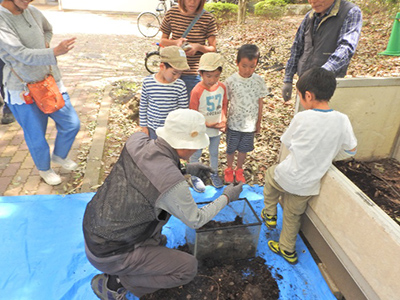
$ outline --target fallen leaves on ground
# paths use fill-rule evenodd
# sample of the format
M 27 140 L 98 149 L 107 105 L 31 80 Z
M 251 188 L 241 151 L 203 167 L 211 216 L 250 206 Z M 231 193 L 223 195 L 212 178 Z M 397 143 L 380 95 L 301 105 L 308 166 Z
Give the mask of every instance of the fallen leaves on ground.
M 277 163 L 280 147 L 280 137 L 289 124 L 294 112 L 294 95 L 292 100 L 285 103 L 281 96 L 281 89 L 284 73 L 284 67 L 290 55 L 290 48 L 299 25 L 304 16 L 286 16 L 280 19 L 274 20 L 265 19 L 258 17 L 248 17 L 245 25 L 240 25 L 225 22 L 219 29 L 218 42 L 218 50 L 226 60 L 221 77 L 221 82 L 236 71 L 235 63 L 237 50 L 241 45 L 248 43 L 256 44 L 260 48 L 261 54 L 260 62 L 256 73 L 264 77 L 271 93 L 264 100 L 262 128 L 262 132 L 256 136 L 254 151 L 248 154 L 245 164 L 245 174 L 248 184 L 264 185 L 264 172 L 270 166 Z M 400 76 L 400 57 L 378 55 L 385 50 L 388 42 L 393 22 L 393 19 L 386 17 L 387 12 L 378 10 L 364 16 L 364 24 L 358 48 L 348 70 L 348 77 Z M 140 98 L 140 83 L 136 79 L 133 83 L 137 84 L 127 92 L 123 93 L 117 89 L 126 89 L 126 85 L 133 84 L 129 81 L 116 83 L 112 93 L 115 100 L 111 110 L 105 151 L 103 158 L 104 164 L 102 181 L 106 178 L 119 155 L 126 140 L 138 127 L 138 106 Z M 225 141 L 224 134 L 220 146 L 220 175 L 226 166 Z M 143 56 L 142 50 L 137 53 L 132 48 L 132 57 L 140 60 Z M 202 161 L 208 163 L 208 152 L 203 150 Z M 148 75 L 143 67 L 143 77 Z M 127 95 L 132 98 L 127 100 Z

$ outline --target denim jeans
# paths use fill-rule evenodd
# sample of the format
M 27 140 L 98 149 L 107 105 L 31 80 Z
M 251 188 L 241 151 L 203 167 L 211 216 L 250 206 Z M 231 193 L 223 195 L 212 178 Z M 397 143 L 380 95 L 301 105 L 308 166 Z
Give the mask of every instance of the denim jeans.
M 157 135 L 155 131 L 155 130 L 152 129 L 148 127 L 148 130 L 150 139 L 157 139 Z
M 24 133 L 25 141 L 35 164 L 38 170 L 42 171 L 46 171 L 50 169 L 50 149 L 47 141 L 45 137 L 49 117 L 53 119 L 56 124 L 57 133 L 54 146 L 54 154 L 62 158 L 66 158 L 71 148 L 77 134 L 80 128 L 80 121 L 74 108 L 72 107 L 68 93 L 62 93 L 65 102 L 65 106 L 59 110 L 49 115 L 45 114 L 39 109 L 35 103 L 18 105 L 8 104 L 15 118 L 22 128 Z
M 217 172 L 218 170 L 218 157 L 219 153 L 220 135 L 212 137 L 209 137 L 210 142 L 209 147 L 210 161 L 210 165 L 213 170 Z M 202 153 L 202 149 L 198 149 L 190 158 L 190 162 L 198 162 L 200 157 Z
M 199 75 L 182 75 L 180 78 L 185 82 L 188 95 L 188 98 L 190 102 L 190 97 L 192 89 L 201 81 L 201 76 Z

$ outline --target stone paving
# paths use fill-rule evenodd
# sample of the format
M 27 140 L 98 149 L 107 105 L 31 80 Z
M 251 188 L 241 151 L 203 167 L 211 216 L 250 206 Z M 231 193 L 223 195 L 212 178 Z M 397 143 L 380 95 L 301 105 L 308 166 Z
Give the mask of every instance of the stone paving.
M 100 156 L 96 151 L 104 146 L 107 120 L 111 100 L 107 94 L 110 90 L 110 84 L 122 78 L 127 78 L 139 81 L 147 74 L 144 68 L 143 60 L 146 51 L 156 50 L 152 44 L 160 39 L 146 39 L 140 36 L 135 23 L 137 15 L 124 13 L 111 13 L 72 11 L 59 11 L 58 6 L 44 5 L 35 5 L 42 11 L 53 26 L 54 32 L 53 40 L 51 45 L 56 46 L 61 40 L 74 36 L 78 37 L 75 48 L 67 54 L 58 57 L 58 63 L 63 75 L 63 80 L 68 89 L 73 104 L 81 120 L 81 129 L 76 138 L 69 156 L 80 164 L 80 168 L 84 168 L 85 177 L 89 180 L 80 191 L 85 192 L 90 191 L 90 185 L 94 185 L 98 179 Z M 15 122 L 8 125 L 0 125 L 0 195 L 8 196 L 42 194 L 63 194 L 71 192 L 74 179 L 75 172 L 66 171 L 57 166 L 51 167 L 62 176 L 63 183 L 57 186 L 49 186 L 40 177 L 27 148 L 21 127 Z M 56 133 L 54 122 L 50 118 L 46 136 L 52 150 Z M 95 153 L 96 159 L 91 160 L 86 157 L 79 157 L 82 148 L 89 148 L 88 153 Z M 97 128 L 97 124 L 102 124 L 102 128 Z M 91 170 L 89 175 L 87 170 Z

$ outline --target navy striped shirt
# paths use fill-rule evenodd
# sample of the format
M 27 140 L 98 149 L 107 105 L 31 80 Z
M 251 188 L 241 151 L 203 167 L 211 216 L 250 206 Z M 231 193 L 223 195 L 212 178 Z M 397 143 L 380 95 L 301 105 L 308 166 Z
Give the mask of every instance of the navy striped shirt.
M 188 108 L 189 102 L 185 84 L 180 78 L 173 82 L 165 84 L 159 82 L 155 79 L 154 75 L 150 75 L 143 80 L 142 90 L 139 108 L 139 125 L 142 127 L 148 127 L 154 130 L 163 126 L 166 118 L 169 113 L 179 108 Z

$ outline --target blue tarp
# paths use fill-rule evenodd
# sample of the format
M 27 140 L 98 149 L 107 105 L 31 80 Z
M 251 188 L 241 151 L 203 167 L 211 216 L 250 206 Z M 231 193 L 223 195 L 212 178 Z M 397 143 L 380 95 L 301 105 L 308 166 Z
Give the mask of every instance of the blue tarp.
M 92 197 L 93 193 L 62 196 L 58 195 L 45 195 L 6 197 L 0 197 L 0 298 L 10 300 L 30 300 L 34 299 L 67 300 L 73 299 L 92 300 L 97 299 L 90 287 L 90 281 L 95 274 L 99 273 L 87 260 L 85 255 L 82 228 L 82 219 L 86 205 Z M 299 256 L 299 263 L 294 266 L 290 265 L 281 257 L 271 252 L 266 244 L 269 239 L 278 239 L 281 226 L 281 211 L 279 207 L 277 229 L 270 231 L 263 225 L 261 229 L 257 254 L 265 259 L 273 275 L 277 280 L 280 291 L 280 299 L 329 300 L 335 298 L 330 291 L 319 270 L 302 240 L 298 237 L 296 249 Z M 173 216 L 162 232 L 168 237 L 167 247 L 175 247 L 185 243 L 185 225 Z M 246 197 L 251 203 L 258 215 L 263 207 L 262 187 L 245 185 L 241 197 Z M 192 193 L 197 202 L 209 201 L 219 196 L 221 191 L 209 186 L 204 194 Z M 129 299 L 139 299 L 130 294 Z

